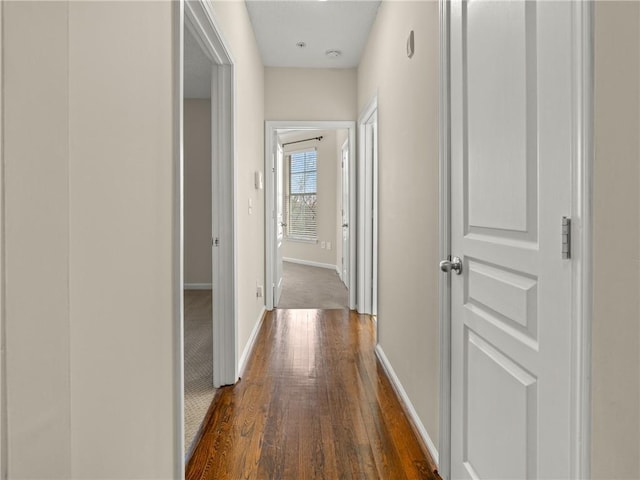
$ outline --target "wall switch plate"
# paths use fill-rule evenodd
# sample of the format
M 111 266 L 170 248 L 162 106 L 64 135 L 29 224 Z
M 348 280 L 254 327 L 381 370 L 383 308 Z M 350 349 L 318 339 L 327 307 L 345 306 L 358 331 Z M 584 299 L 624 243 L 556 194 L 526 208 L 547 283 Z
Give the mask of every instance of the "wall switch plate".
M 259 298 L 263 297 L 264 293 L 264 289 L 262 285 L 257 285 L 256 292 L 256 296 Z
M 323 241 L 321 243 L 321 248 L 324 249 L 326 248 L 326 243 L 327 242 Z
M 327 250 L 331 250 L 331 242 L 327 242 L 326 245 Z

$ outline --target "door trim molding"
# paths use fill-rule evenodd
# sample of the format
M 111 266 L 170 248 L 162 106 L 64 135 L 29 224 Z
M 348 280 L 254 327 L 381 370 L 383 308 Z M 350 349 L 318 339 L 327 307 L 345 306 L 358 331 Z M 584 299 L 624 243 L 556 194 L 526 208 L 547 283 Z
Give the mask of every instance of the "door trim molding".
M 439 0 L 440 51 L 439 55 L 440 71 L 439 94 L 439 214 L 439 258 L 443 259 L 451 255 L 450 194 L 451 177 L 450 154 L 450 130 L 449 119 L 450 97 L 450 52 L 449 41 L 450 0 Z M 439 286 L 439 418 L 438 472 L 444 480 L 450 479 L 451 420 L 451 276 L 440 274 Z
M 592 307 L 591 303 L 593 284 L 592 259 L 593 128 L 593 94 L 594 8 L 592 2 L 573 2 L 573 17 L 574 71 L 577 75 L 574 79 L 573 117 L 576 122 L 573 133 L 574 154 L 572 161 L 572 268 L 573 290 L 572 296 L 573 326 L 571 397 L 573 416 L 571 420 L 571 477 L 575 479 L 590 478 L 591 416 L 591 335 Z M 451 223 L 450 200 L 450 90 L 450 5 L 448 0 L 439 0 L 440 18 L 440 86 L 439 90 L 440 222 L 440 258 L 446 258 L 450 253 L 450 229 Z M 450 478 L 451 422 L 451 299 L 450 276 L 441 275 L 439 283 L 440 376 L 439 463 L 438 468 L 440 476 L 446 480 Z
M 571 420 L 573 438 L 571 471 L 573 479 L 591 478 L 591 359 L 593 272 L 592 225 L 593 174 L 594 152 L 593 144 L 594 98 L 594 2 L 573 2 L 574 42 L 577 54 L 574 58 L 574 71 L 580 75 L 574 82 L 574 115 L 577 120 L 573 142 L 575 146 L 572 162 L 572 216 L 577 220 L 573 233 L 573 248 L 576 254 L 576 260 L 572 262 L 574 289 L 572 301 L 574 314 L 573 356 L 572 375 L 572 400 L 574 416 Z
M 265 183 L 265 230 L 266 234 L 265 249 L 265 261 L 266 265 L 265 278 L 265 297 L 266 309 L 270 311 L 274 309 L 274 295 L 273 288 L 276 272 L 275 265 L 277 252 L 275 238 L 277 229 L 275 216 L 276 196 L 277 192 L 274 183 L 273 173 L 275 168 L 274 149 L 277 144 L 275 137 L 277 129 L 306 130 L 324 130 L 347 129 L 350 147 L 350 168 L 354 169 L 356 123 L 352 121 L 265 121 L 265 155 L 264 159 Z M 355 180 L 352 175 L 350 179 L 350 214 L 355 218 Z M 350 258 L 350 284 L 355 286 L 355 271 L 354 258 Z M 355 235 L 350 235 L 350 247 L 355 250 Z M 355 306 L 350 303 L 349 307 L 353 310 Z
M 183 293 L 184 275 L 184 243 L 183 239 L 184 223 L 184 193 L 183 124 L 184 56 L 183 52 L 184 38 L 184 0 L 180 0 L 174 3 L 173 14 L 173 58 L 174 64 L 173 79 L 174 83 L 173 116 L 174 191 L 173 206 L 173 239 L 174 249 L 172 261 L 173 275 L 173 283 L 172 287 L 174 302 L 174 343 L 173 347 L 174 381 L 173 389 L 174 399 L 174 478 L 183 480 L 185 471 L 184 418 L 184 297 Z
M 367 125 L 374 125 L 377 130 L 378 99 L 377 93 L 363 109 L 358 120 L 358 163 L 356 172 L 357 182 L 357 247 L 355 251 L 357 255 L 357 294 L 356 301 L 358 312 L 366 314 L 377 315 L 377 234 L 378 222 L 377 215 L 377 189 L 377 144 L 370 159 L 366 154 L 365 142 Z M 364 220 L 369 218 L 374 220 L 370 223 Z M 377 131 L 375 137 L 377 143 Z

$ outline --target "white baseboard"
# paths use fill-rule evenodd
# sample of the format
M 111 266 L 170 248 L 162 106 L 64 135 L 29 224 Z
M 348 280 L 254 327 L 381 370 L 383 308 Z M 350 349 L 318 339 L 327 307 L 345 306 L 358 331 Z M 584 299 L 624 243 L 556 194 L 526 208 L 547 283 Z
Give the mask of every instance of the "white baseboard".
M 263 306 L 261 311 L 255 324 L 248 341 L 244 349 L 239 361 L 238 366 L 239 377 L 243 376 L 247 361 L 251 353 L 254 348 L 258 333 L 261 327 L 263 322 L 266 315 L 266 307 Z
M 212 288 L 212 284 L 210 283 L 185 283 L 184 286 L 184 290 L 211 290 Z
M 426 445 L 437 467 L 439 466 L 439 455 L 436 447 L 419 417 L 400 381 L 393 369 L 380 344 L 378 344 L 375 349 L 376 355 L 380 361 L 396 393 L 400 398 L 411 420 L 417 429 L 419 434 Z
M 305 260 L 291 258 L 285 257 L 287 258 L 283 258 L 283 261 L 304 265 L 328 269 L 337 270 L 337 266 L 336 265 L 317 262 Z

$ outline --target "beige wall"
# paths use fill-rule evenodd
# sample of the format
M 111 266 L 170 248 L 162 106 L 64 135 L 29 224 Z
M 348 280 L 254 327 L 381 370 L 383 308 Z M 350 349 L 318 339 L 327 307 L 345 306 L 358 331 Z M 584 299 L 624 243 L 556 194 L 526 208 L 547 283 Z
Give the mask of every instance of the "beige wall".
M 362 110 L 378 92 L 379 176 L 379 270 L 378 317 L 379 341 L 431 438 L 438 445 L 438 386 L 439 382 L 438 339 L 438 238 L 438 2 L 382 2 L 358 72 L 358 110 Z M 406 55 L 406 40 L 411 30 L 415 30 L 415 55 L 410 60 Z
M 316 120 L 320 121 L 331 120 L 343 120 L 352 121 L 357 118 L 356 90 L 357 86 L 357 80 L 356 69 L 322 69 L 300 68 L 265 68 L 265 119 L 270 120 Z
M 7 464 L 6 460 L 7 450 L 6 405 L 6 360 L 5 339 L 4 288 L 1 288 L 4 284 L 5 272 L 5 268 L 4 256 L 1 252 L 4 252 L 4 235 L 0 232 L 0 480 L 7 478 Z M 3 168 L 0 168 L 0 225 L 4 225 L 4 175 Z M 3 10 L 0 5 L 0 52 L 2 52 L 3 36 Z M 0 114 L 0 145 L 4 145 L 4 124 L 3 120 L 4 116 Z M 0 92 L 3 91 L 4 78 L 2 61 L 0 61 Z M 3 96 L 0 93 L 0 112 L 4 112 Z M 0 147 L 0 165 L 4 165 L 4 158 L 2 154 L 2 150 Z
M 9 478 L 67 478 L 71 475 L 70 376 L 69 236 L 69 193 L 68 96 L 67 70 L 68 66 L 67 3 L 4 2 L 4 151 L 5 171 L 6 309 L 8 441 Z
M 211 284 L 212 262 L 211 242 L 212 230 L 211 167 L 211 101 L 207 99 L 184 99 L 184 137 L 183 141 L 184 149 L 184 281 L 186 285 L 203 284 Z
M 177 332 L 173 287 L 175 246 L 173 207 L 175 165 L 173 150 L 173 5 L 168 2 L 42 2 L 6 2 L 4 14 L 6 221 L 6 294 L 9 478 L 173 478 L 181 469 L 176 447 L 180 437 L 175 424 L 179 384 L 176 376 L 174 348 Z
M 177 330 L 174 253 L 176 249 L 174 199 L 176 170 L 173 144 L 174 112 L 173 5 L 169 2 L 69 2 L 69 47 L 69 298 L 71 310 L 71 470 L 73 478 L 166 478 L 178 472 L 176 417 L 179 385 L 175 366 Z
M 640 147 L 638 141 L 640 130 L 640 29 L 640 5 L 636 2 L 597 2 L 595 13 L 595 105 L 594 226 L 594 279 L 592 357 L 592 477 L 603 479 L 640 479 L 640 230 Z
M 318 203 L 317 220 L 318 242 L 314 243 L 296 241 L 285 238 L 283 245 L 283 257 L 303 261 L 336 266 L 336 247 L 335 243 L 336 235 L 336 171 L 338 160 L 336 156 L 336 130 L 331 130 L 324 131 L 302 132 L 294 136 L 287 137 L 284 143 L 304 139 L 313 136 L 324 136 L 323 140 L 298 143 L 294 145 L 284 146 L 285 159 L 294 151 L 312 147 L 317 148 L 318 171 L 317 188 L 317 199 Z M 288 185 L 288 170 L 286 166 L 284 170 L 285 179 L 284 186 Z M 331 249 L 321 247 L 321 242 L 331 242 Z
M 222 0 L 212 3 L 219 24 L 228 43 L 235 62 L 237 143 L 236 148 L 237 176 L 237 261 L 238 275 L 237 279 L 238 291 L 238 357 L 243 352 L 264 305 L 264 298 L 256 297 L 256 282 L 264 286 L 264 190 L 256 190 L 254 186 L 254 171 L 264 171 L 264 71 L 252 28 L 244 2 L 230 2 Z M 248 207 L 249 197 L 253 205 L 251 214 Z

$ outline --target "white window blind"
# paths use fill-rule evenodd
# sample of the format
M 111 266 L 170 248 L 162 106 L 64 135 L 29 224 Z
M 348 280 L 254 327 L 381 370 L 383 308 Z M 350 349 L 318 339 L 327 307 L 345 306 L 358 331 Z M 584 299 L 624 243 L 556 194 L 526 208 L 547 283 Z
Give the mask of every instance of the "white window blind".
M 317 239 L 317 153 L 314 149 L 290 153 L 289 159 L 289 178 L 287 194 L 285 201 L 287 224 L 287 237 L 296 239 L 313 241 Z

